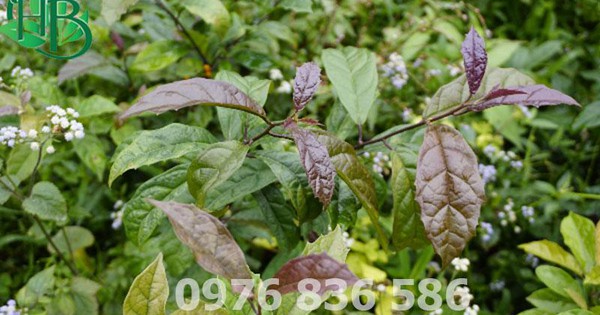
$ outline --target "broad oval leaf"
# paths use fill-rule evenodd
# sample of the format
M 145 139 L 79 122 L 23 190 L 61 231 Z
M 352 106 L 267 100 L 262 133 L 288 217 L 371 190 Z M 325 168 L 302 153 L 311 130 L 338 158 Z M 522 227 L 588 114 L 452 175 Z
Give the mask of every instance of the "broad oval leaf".
M 319 281 L 321 285 L 317 294 L 322 295 L 329 291 L 334 291 L 340 289 L 335 285 L 327 285 L 326 281 L 330 279 L 340 279 L 346 282 L 348 288 L 358 281 L 358 278 L 349 270 L 347 265 L 339 262 L 325 253 L 321 253 L 297 258 L 290 261 L 279 270 L 273 278 L 279 279 L 279 284 L 275 289 L 282 294 L 294 292 L 298 292 L 298 284 L 303 280 L 309 278 Z
M 428 128 L 420 152 L 417 166 L 416 185 L 416 199 L 421 207 L 421 217 L 428 237 L 431 241 L 438 255 L 441 255 L 444 267 L 454 258 L 460 256 L 467 242 L 474 236 L 480 213 L 480 209 L 485 197 L 484 184 L 479 173 L 476 156 L 459 132 L 453 128 L 445 125 L 435 125 Z
M 228 83 L 200 78 L 191 79 L 162 85 L 140 98 L 136 103 L 119 116 L 121 120 L 147 112 L 159 114 L 172 110 L 177 110 L 188 107 L 198 105 L 214 106 L 237 109 L 246 112 L 263 117 L 265 116 L 264 110 L 253 100 L 234 86 Z
M 62 253 L 66 253 L 75 252 L 82 249 L 89 247 L 93 245 L 95 241 L 93 234 L 88 230 L 82 227 L 78 226 L 68 226 L 63 228 L 65 230 L 59 231 L 54 237 L 53 235 L 52 240 L 56 246 Z M 47 248 L 50 253 L 55 253 L 55 248 L 48 243 Z
M 328 49 L 323 51 L 322 58 L 328 77 L 335 88 L 337 94 L 346 110 L 356 124 L 364 124 L 375 101 L 377 93 L 378 78 L 375 55 L 366 49 L 361 49 L 353 47 L 346 47 L 341 49 Z
M 569 293 L 568 290 L 580 293 L 582 290 L 578 282 L 565 271 L 561 268 L 545 265 L 543 265 L 536 268 L 535 272 L 539 279 L 541 281 L 549 288 L 556 293 L 564 297 L 568 298 L 572 298 Z
M 3 106 L 1 107 L 0 108 L 0 117 L 6 116 L 15 115 L 19 114 L 20 110 L 18 107 L 12 106 Z
M 102 5 L 101 14 L 102 16 L 109 26 L 119 20 L 124 13 L 126 13 L 127 9 L 132 6 L 138 2 L 138 0 L 102 0 Z
M 481 111 L 493 107 L 503 105 L 510 105 L 514 104 L 528 106 L 533 106 L 537 107 L 544 106 L 564 104 L 571 105 L 580 106 L 579 103 L 569 96 L 566 95 L 559 91 L 547 87 L 543 85 L 531 85 L 527 86 L 507 87 L 503 89 L 493 91 L 484 100 L 470 107 L 472 110 Z
M 595 224 L 590 220 L 571 211 L 568 216 L 561 221 L 560 231 L 566 244 L 574 255 L 585 273 L 589 272 L 596 264 L 595 259 L 596 254 L 595 243 Z
M 545 288 L 536 291 L 527 297 L 527 301 L 536 307 L 543 310 L 555 313 L 570 310 L 579 307 L 569 299 L 562 296 L 556 293 L 550 289 Z
M 293 98 L 296 110 L 300 111 L 310 102 L 317 90 L 321 82 L 321 69 L 315 62 L 310 62 L 303 65 L 297 69 L 296 77 L 294 83 L 294 91 Z
M 186 154 L 199 151 L 207 146 L 207 144 L 214 142 L 214 138 L 206 129 L 177 124 L 172 124 L 160 129 L 140 132 L 131 142 L 126 142 L 120 145 L 115 156 L 109 177 L 109 186 L 113 183 L 115 179 L 127 171 L 133 169 L 163 161 L 178 158 Z
M 191 164 L 188 171 L 188 188 L 191 194 L 196 200 L 197 205 L 204 207 L 207 193 L 212 189 L 227 181 L 243 164 L 250 147 L 236 141 L 229 141 L 214 144 L 201 151 Z
M 439 114 L 444 113 L 452 110 L 459 106 L 468 100 L 471 95 L 469 86 L 465 73 L 450 83 L 441 87 L 435 94 L 427 105 L 423 115 L 426 119 Z M 512 68 L 491 68 L 485 75 L 481 83 L 481 87 L 477 93 L 471 99 L 478 99 L 482 98 L 494 89 L 512 86 L 523 86 L 535 84 L 534 80 L 528 76 Z
M 488 59 L 484 41 L 479 34 L 475 30 L 472 26 L 466 37 L 465 41 L 463 42 L 461 51 L 464 59 L 465 70 L 470 92 L 472 95 L 476 94 L 480 87 L 486 70 Z
M 388 244 L 388 239 L 379 222 L 377 195 L 374 182 L 369 171 L 361 162 L 358 157 L 354 148 L 345 141 L 341 140 L 329 133 L 321 131 L 317 133 L 319 142 L 326 146 L 336 171 L 340 177 L 349 187 L 359 200 L 367 212 L 374 227 L 377 233 L 380 244 L 383 248 L 387 250 Z
M 56 221 L 58 224 L 67 222 L 67 204 L 59 189 L 53 184 L 49 182 L 42 181 L 34 185 L 31 196 L 25 199 L 22 205 L 24 210 L 30 214 L 34 215 L 43 220 Z
M 123 313 L 127 315 L 133 314 L 154 315 L 164 315 L 166 303 L 169 293 L 169 287 L 166 272 L 163 263 L 163 256 L 161 252 L 156 259 L 140 274 L 136 277 L 125 299 L 123 306 Z
M 231 22 L 231 15 L 227 9 L 220 0 L 185 0 L 183 3 L 184 7 L 191 13 L 203 19 L 208 24 L 213 24 L 220 33 L 225 33 L 227 30 Z
M 189 164 L 184 164 L 175 167 L 145 182 L 138 188 L 133 196 L 123 207 L 123 221 L 127 237 L 135 244 L 139 246 L 143 245 L 152 235 L 164 217 L 163 211 L 155 207 L 146 200 L 149 198 L 163 201 L 194 202 L 193 197 L 189 194 L 187 184 L 187 175 Z
M 216 275 L 222 276 L 228 279 L 252 279 L 250 271 L 246 263 L 244 255 L 242 251 L 235 241 L 232 236 L 223 223 L 213 216 L 191 205 L 172 202 L 162 202 L 154 200 L 150 200 L 151 203 L 165 212 L 171 223 L 177 236 L 185 245 L 191 249 L 195 256 L 198 264 L 206 270 Z
M 141 72 L 149 72 L 161 70 L 173 64 L 188 53 L 187 49 L 174 41 L 165 40 L 161 40 L 152 43 L 147 46 L 137 55 L 130 68 L 131 70 Z
M 393 152 L 391 157 L 392 163 L 392 175 L 390 181 L 393 198 L 393 214 L 394 218 L 393 225 L 392 244 L 399 250 L 407 247 L 411 247 L 417 249 L 429 244 L 421 218 L 421 211 L 415 199 L 415 192 L 414 183 L 416 174 L 417 154 L 412 150 L 405 148 L 399 148 Z
M 582 269 L 574 256 L 569 253 L 558 244 L 548 240 L 541 240 L 519 245 L 519 248 L 530 254 L 534 255 L 545 260 L 569 269 L 579 275 L 583 274 Z
M 284 251 L 292 250 L 300 240 L 300 233 L 298 225 L 295 222 L 295 211 L 286 201 L 283 195 L 278 188 L 272 185 L 254 193 L 253 196 L 258 204 L 265 221 L 276 238 L 280 249 Z
M 301 159 L 302 164 L 306 172 L 308 180 L 316 197 L 322 202 L 325 207 L 329 204 L 333 196 L 335 185 L 334 179 L 335 177 L 335 169 L 326 147 L 318 140 L 316 135 L 305 129 L 299 128 L 296 124 L 291 124 L 286 128 L 291 131 L 298 149 Z

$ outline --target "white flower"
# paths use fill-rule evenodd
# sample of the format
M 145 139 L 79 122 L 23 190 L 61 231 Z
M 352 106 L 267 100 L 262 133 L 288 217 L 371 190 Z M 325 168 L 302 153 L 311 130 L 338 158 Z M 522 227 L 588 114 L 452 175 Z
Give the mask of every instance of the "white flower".
M 111 226 L 114 230 L 118 230 L 122 225 L 123 221 L 122 222 L 123 216 L 123 211 L 121 210 L 119 211 L 118 211 L 111 213 L 111 217 L 113 220 Z
M 382 72 L 384 77 L 390 78 L 391 83 L 395 88 L 400 89 L 404 87 L 407 83 L 409 78 L 407 68 L 404 60 L 402 56 L 395 52 L 388 57 L 389 61 L 381 67 Z
M 46 148 L 46 152 L 49 154 L 51 154 L 55 153 L 55 148 L 51 145 Z
M 67 118 L 63 117 L 61 118 L 60 119 L 60 124 L 61 128 L 65 129 L 69 128 L 70 124 L 69 120 Z
M 386 286 L 383 284 L 378 284 L 376 288 L 377 290 L 377 291 L 381 292 L 385 292 L 386 290 Z
M 55 125 L 59 125 L 61 121 L 60 117 L 56 116 L 52 116 L 51 121 L 52 124 Z
M 491 159 L 492 158 L 493 158 L 497 150 L 493 145 L 490 144 L 486 146 L 483 151 L 486 156 Z
M 30 145 L 31 150 L 36 151 L 38 151 L 40 148 L 40 144 L 37 142 L 31 142 Z
M 271 80 L 275 81 L 279 80 L 283 80 L 284 78 L 283 74 L 282 73 L 279 69 L 271 69 L 269 73 L 270 77 Z
M 65 140 L 68 142 L 72 141 L 74 138 L 74 134 L 71 132 L 66 132 L 64 135 Z
M 28 79 L 34 76 L 34 72 L 31 69 L 27 68 L 24 69 L 19 66 L 14 67 L 11 72 L 11 77 L 21 79 Z
M 454 292 L 454 296 L 459 298 L 459 305 L 464 307 L 468 307 L 473 299 L 474 299 L 474 297 L 470 292 L 469 288 L 467 287 L 457 287 L 455 291 Z
M 441 309 L 437 309 L 439 310 L 436 310 L 432 312 L 429 313 L 429 315 L 441 315 L 443 314 L 443 310 Z
M 7 305 L 1 306 L 0 309 L 0 315 L 20 315 L 21 313 L 17 308 L 16 301 L 11 299 L 7 303 Z
M 483 180 L 485 184 L 492 182 L 496 181 L 496 177 L 497 171 L 494 165 L 489 165 L 479 164 L 479 171 L 481 175 Z
M 276 90 L 277 93 L 284 94 L 290 94 L 292 91 L 292 85 L 287 81 L 282 81 L 280 87 L 279 86 Z
M 37 130 L 33 129 L 31 129 L 30 131 L 29 129 L 28 136 L 29 138 L 33 139 L 37 138 L 38 134 Z
M 523 167 L 523 162 L 521 161 L 511 161 L 510 163 L 511 167 L 512 167 L 517 170 L 521 170 Z
M 480 309 L 478 305 L 474 305 L 471 307 L 467 307 L 466 311 L 465 309 L 464 315 L 478 315 L 478 313 Z
M 464 272 L 468 271 L 468 270 L 470 263 L 469 259 L 465 258 L 462 259 L 458 258 L 454 258 L 451 263 L 455 268 L 455 270 L 460 271 L 464 271 Z
M 454 77 L 462 73 L 462 69 L 460 67 L 453 65 L 448 65 L 447 67 L 449 71 L 451 76 Z
M 79 139 L 83 139 L 85 137 L 85 133 L 81 130 L 76 130 L 74 134 L 75 138 Z
M 44 133 L 46 134 L 51 132 L 51 128 L 48 126 L 43 126 L 41 130 L 43 134 Z
M 431 76 L 438 76 L 442 74 L 442 70 L 438 69 L 429 69 L 427 73 Z

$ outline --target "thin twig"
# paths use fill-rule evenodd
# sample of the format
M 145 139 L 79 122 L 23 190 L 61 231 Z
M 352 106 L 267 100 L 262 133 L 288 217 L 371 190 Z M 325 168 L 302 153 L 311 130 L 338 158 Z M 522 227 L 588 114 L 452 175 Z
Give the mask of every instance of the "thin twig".
M 468 112 L 468 110 L 466 110 L 470 105 L 466 103 L 452 110 L 429 119 L 424 119 L 417 123 L 407 126 L 389 134 L 372 139 L 356 145 L 354 149 L 361 149 L 368 145 L 369 145 L 385 141 L 392 137 L 400 134 L 417 128 L 428 124 L 454 115 L 455 116 L 461 115 Z
M 50 245 L 56 252 L 60 259 L 64 261 L 67 266 L 74 275 L 78 275 L 78 271 L 77 270 L 71 263 L 71 261 L 67 260 L 61 251 L 60 251 L 43 225 L 41 221 L 38 217 L 34 215 L 33 218 L 40 228 L 40 229 L 48 241 Z
M 166 5 L 162 0 L 155 0 L 156 5 L 163 10 L 167 14 L 180 29 L 183 33 L 188 39 L 200 57 L 204 64 L 208 64 L 208 61 L 204 54 L 189 32 L 184 26 L 180 20 Z

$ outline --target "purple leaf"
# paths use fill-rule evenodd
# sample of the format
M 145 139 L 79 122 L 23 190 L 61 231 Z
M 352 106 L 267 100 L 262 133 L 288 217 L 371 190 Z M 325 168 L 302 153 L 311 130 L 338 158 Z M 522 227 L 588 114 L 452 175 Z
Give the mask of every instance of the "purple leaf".
M 463 43 L 461 51 L 463 55 L 467 79 L 469 84 L 470 92 L 473 96 L 478 91 L 486 71 L 487 63 L 487 54 L 485 48 L 485 43 L 472 26 Z
M 316 63 L 311 62 L 305 64 L 298 68 L 294 84 L 294 93 L 293 97 L 296 110 L 301 111 L 308 104 L 316 92 L 321 82 L 320 76 L 322 71 Z
M 336 171 L 326 147 L 317 140 L 317 137 L 308 130 L 299 128 L 294 122 L 288 122 L 286 127 L 292 134 L 300 154 L 302 164 L 306 172 L 308 180 L 316 197 L 323 203 L 325 207 L 330 203 L 334 192 L 335 184 L 334 179 Z
M 544 106 L 564 104 L 578 106 L 580 106 L 579 103 L 569 96 L 566 95 L 559 91 L 547 87 L 543 85 L 530 85 L 532 86 L 508 87 L 504 89 L 496 90 L 495 96 L 491 94 L 495 92 L 494 91 L 479 102 L 469 108 L 474 111 L 481 111 L 493 107 L 503 105 L 510 105 L 514 104 L 528 106 L 533 106 L 537 107 Z
M 273 278 L 279 279 L 279 286 L 275 289 L 282 294 L 286 294 L 292 292 L 298 292 L 298 286 L 301 281 L 308 278 L 315 279 L 321 284 L 319 289 L 315 290 L 317 294 L 322 295 L 327 291 L 334 291 L 340 289 L 336 284 L 330 284 L 325 282 L 330 279 L 340 279 L 346 282 L 348 288 L 358 281 L 358 278 L 348 269 L 347 265 L 339 262 L 324 253 L 317 255 L 311 255 L 297 258 L 290 261 L 281 268 Z
M 2 106 L 4 107 L 0 107 L 0 117 L 4 116 L 15 115 L 19 114 L 19 110 L 20 111 L 18 107 L 10 106 Z

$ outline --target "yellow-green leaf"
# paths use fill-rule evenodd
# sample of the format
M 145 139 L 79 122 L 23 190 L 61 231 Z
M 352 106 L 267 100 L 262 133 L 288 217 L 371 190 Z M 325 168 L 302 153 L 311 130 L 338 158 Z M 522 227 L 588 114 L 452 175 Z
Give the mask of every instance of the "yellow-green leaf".
M 534 255 L 545 260 L 569 269 L 579 275 L 583 274 L 582 270 L 574 256 L 569 253 L 558 244 L 548 240 L 543 240 L 541 241 L 536 241 L 520 245 L 519 248 L 530 254 Z
M 123 310 L 123 315 L 164 315 L 166 303 L 169 293 L 169 288 L 165 269 L 163 263 L 163 256 L 161 252 L 156 259 L 139 275 L 135 279 L 124 301 Z

